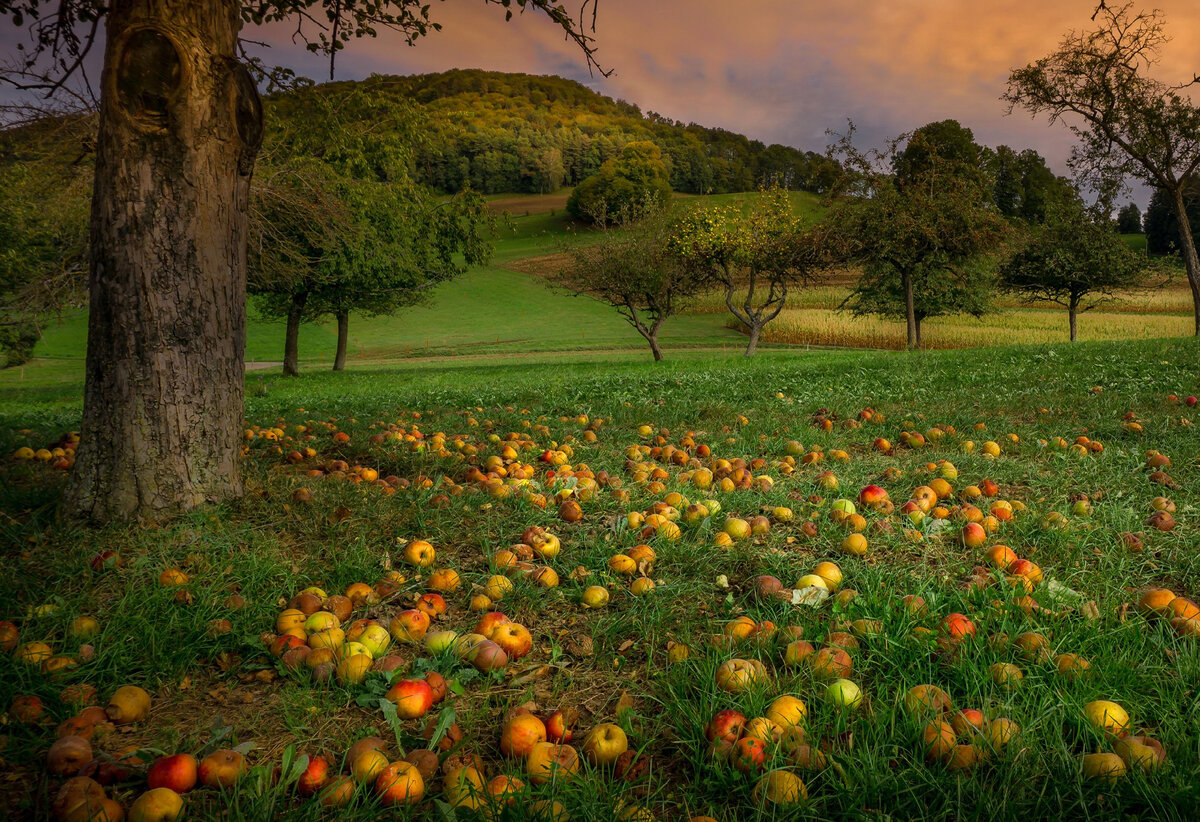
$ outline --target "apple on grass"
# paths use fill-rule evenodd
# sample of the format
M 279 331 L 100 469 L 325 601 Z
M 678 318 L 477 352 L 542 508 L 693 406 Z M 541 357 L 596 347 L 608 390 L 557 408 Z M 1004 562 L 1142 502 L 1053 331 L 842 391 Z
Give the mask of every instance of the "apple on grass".
M 544 742 L 540 742 L 535 745 L 526 759 L 526 770 L 532 783 L 536 785 L 543 785 L 554 780 L 561 781 L 571 778 L 578 772 L 580 765 L 578 753 L 571 746 Z
M 181 817 L 183 809 L 183 799 L 181 795 L 164 787 L 150 789 L 139 796 L 130 807 L 127 818 L 131 822 L 174 822 Z
M 555 711 L 545 718 L 546 736 L 547 740 L 553 743 L 565 743 L 570 742 L 574 735 L 574 726 L 578 716 L 575 711 L 568 709 Z
M 424 797 L 424 781 L 416 767 L 407 761 L 398 761 L 390 764 L 379 773 L 374 782 L 375 792 L 381 803 L 386 806 L 415 805 Z
M 241 777 L 245 769 L 245 763 L 244 756 L 238 751 L 231 749 L 222 749 L 216 751 L 204 758 L 200 763 L 198 769 L 199 780 L 205 787 L 214 788 L 225 788 L 232 787 Z
M 396 706 L 396 714 L 402 719 L 414 719 L 425 715 L 430 709 L 434 703 L 432 688 L 424 679 L 406 679 L 395 683 L 385 694 L 385 698 Z
M 330 777 L 328 760 L 321 756 L 314 756 L 309 759 L 307 766 L 297 781 L 297 792 L 302 796 L 312 796 L 319 792 L 328 782 Z
M 724 709 L 713 716 L 706 727 L 705 736 L 711 742 L 715 740 L 727 740 L 732 744 L 740 737 L 747 720 L 745 715 L 735 709 Z
M 533 645 L 532 637 L 528 629 L 518 623 L 508 622 L 495 627 L 489 638 L 503 649 L 510 659 L 520 659 L 531 652 Z
M 628 750 L 628 740 L 626 734 L 618 725 L 606 723 L 594 727 L 585 738 L 581 748 L 585 758 L 594 765 L 606 765 L 611 763 Z
M 194 756 L 184 753 L 159 757 L 151 766 L 147 774 L 147 784 L 149 788 L 168 788 L 179 794 L 188 792 L 196 785 L 198 777 L 198 763 Z
M 501 734 L 500 743 L 500 750 L 505 756 L 527 758 L 533 750 L 534 746 L 547 741 L 548 733 L 545 723 L 538 717 L 530 713 L 525 713 L 514 716 L 506 722 Z

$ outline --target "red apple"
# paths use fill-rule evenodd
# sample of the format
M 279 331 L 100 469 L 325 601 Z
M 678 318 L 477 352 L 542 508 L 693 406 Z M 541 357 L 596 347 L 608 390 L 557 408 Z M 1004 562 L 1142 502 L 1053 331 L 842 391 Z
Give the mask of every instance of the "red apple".
M 865 508 L 874 509 L 881 507 L 888 499 L 888 492 L 880 486 L 871 484 L 861 489 L 858 499 L 859 504 Z
M 426 593 L 419 598 L 416 604 L 416 608 L 424 613 L 432 619 L 435 619 L 445 613 L 447 609 L 447 605 L 443 597 L 437 593 Z
M 198 763 L 194 756 L 184 753 L 160 757 L 154 762 L 147 773 L 147 785 L 150 789 L 162 787 L 171 789 L 177 793 L 185 793 L 189 791 L 196 785 L 198 777 Z
M 323 788 L 329 780 L 329 763 L 323 756 L 312 756 L 309 761 L 307 766 L 297 781 L 297 792 L 302 796 L 313 796 Z
M 396 705 L 397 715 L 402 719 L 414 719 L 425 715 L 432 706 L 434 701 L 432 687 L 423 679 L 406 679 L 395 683 L 385 694 L 385 698 Z
M 942 633 L 948 638 L 954 641 L 961 641 L 975 636 L 976 628 L 973 622 L 962 613 L 952 613 L 945 618 L 941 624 Z
M 573 710 L 564 711 L 558 710 L 549 715 L 545 720 L 547 740 L 554 743 L 569 743 L 574 735 L 574 727 L 577 717 Z
M 394 639 L 400 642 L 416 643 L 421 641 L 430 625 L 430 618 L 426 613 L 415 609 L 409 609 L 398 613 L 391 621 L 389 625 L 389 630 Z
M 509 618 L 501 612 L 487 612 L 479 619 L 475 628 L 475 633 L 479 634 L 491 640 L 491 633 L 500 625 L 505 624 L 510 622 Z
M 742 730 L 747 721 L 745 715 L 736 710 L 726 709 L 719 712 L 711 719 L 706 728 L 705 735 L 710 742 L 717 739 L 722 739 L 733 743 L 741 736 Z

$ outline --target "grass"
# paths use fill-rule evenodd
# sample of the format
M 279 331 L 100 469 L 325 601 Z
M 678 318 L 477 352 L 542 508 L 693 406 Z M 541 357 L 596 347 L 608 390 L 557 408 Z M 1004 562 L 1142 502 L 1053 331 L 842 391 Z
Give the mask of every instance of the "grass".
M 42 765 L 56 723 L 72 714 L 57 696 L 66 684 L 89 682 L 105 697 L 119 684 L 139 683 L 155 696 L 150 719 L 95 744 L 109 754 L 136 747 L 192 751 L 212 743 L 216 718 L 229 728 L 216 744 L 252 742 L 250 775 L 230 794 L 198 789 L 187 798 L 188 819 L 316 819 L 319 808 L 268 777 L 293 754 L 324 754 L 338 767 L 349 743 L 368 734 L 386 738 L 392 756 L 421 744 L 419 720 L 391 725 L 377 706 L 383 674 L 358 686 L 318 685 L 279 666 L 260 643 L 287 599 L 309 584 L 338 592 L 354 581 L 376 582 L 389 562 L 407 577 L 396 600 L 357 613 L 386 619 L 425 589 L 424 573 L 404 565 L 397 540 L 428 539 L 464 580 L 440 626 L 471 631 L 470 593 L 492 573 L 490 555 L 536 523 L 562 536 L 558 589 L 542 590 L 520 579 L 499 607 L 534 633 L 534 651 L 500 678 L 473 676 L 452 658 L 403 647 L 401 673 L 436 667 L 462 683 L 450 704 L 465 735 L 462 750 L 483 757 L 491 774 L 524 772 L 496 750 L 502 712 L 525 702 L 581 710 L 581 733 L 597 722 L 620 722 L 648 767 L 631 782 L 590 766 L 574 782 L 528 789 L 506 819 L 530 819 L 530 802 L 554 797 L 578 820 L 613 820 L 634 804 L 665 820 L 706 813 L 720 820 L 845 818 L 998 819 L 1186 819 L 1200 798 L 1200 734 L 1195 723 L 1200 646 L 1126 606 L 1151 586 L 1200 595 L 1198 511 L 1195 412 L 1166 398 L 1200 393 L 1200 351 L 1192 341 L 1154 340 L 940 352 L 766 351 L 750 361 L 695 352 L 673 362 L 471 361 L 398 364 L 336 374 L 315 370 L 294 380 L 249 385 L 246 422 L 262 432 L 279 425 L 287 441 L 256 437 L 246 444 L 247 497 L 170 522 L 83 530 L 54 516 L 64 473 L 39 462 L 0 460 L 0 532 L 6 545 L 0 616 L 19 625 L 22 641 L 45 640 L 59 653 L 77 653 L 70 621 L 85 613 L 101 620 L 95 659 L 55 679 L 4 656 L 0 660 L 0 707 L 21 693 L 41 696 L 49 714 L 42 723 L 5 726 L 8 786 L 0 800 L 8 818 L 44 818 L 56 784 Z M 837 552 L 845 531 L 828 519 L 829 500 L 879 482 L 897 504 L 933 477 L 926 465 L 946 458 L 957 467 L 956 491 L 994 479 L 1003 497 L 1029 506 L 993 536 L 1037 563 L 1048 578 L 1032 592 L 1044 609 L 1027 615 L 1011 589 L 963 585 L 983 556 L 925 522 L 920 542 L 905 534 L 898 514 L 867 517 L 893 523 L 891 534 L 868 525 L 869 553 L 860 559 Z M 780 693 L 796 694 L 808 705 L 807 737 L 827 750 L 832 767 L 818 773 L 795 768 L 781 750 L 770 755 L 804 779 L 811 799 L 798 808 L 771 808 L 754 796 L 755 779 L 709 756 L 703 728 L 715 711 L 731 707 L 755 717 Z M 519 461 L 537 466 L 536 488 L 548 495 L 562 488 L 537 458 L 548 447 L 571 446 L 570 465 L 617 477 L 631 496 L 626 502 L 607 489 L 581 503 L 585 518 L 571 525 L 519 495 L 491 497 L 466 478 L 469 460 L 497 455 L 509 431 L 527 440 Z M 832 708 L 809 668 L 782 665 L 783 641 L 773 638 L 720 648 L 707 639 L 742 615 L 798 628 L 817 646 L 849 620 L 878 619 L 885 630 L 849 653 L 867 705 L 847 715 Z M 961 706 L 1012 719 L 1022 727 L 1018 740 L 974 770 L 956 774 L 922 756 L 919 722 L 901 706 L 908 687 L 937 683 Z M 630 445 L 654 445 L 642 425 L 676 446 L 688 431 L 718 458 L 763 458 L 770 490 L 699 491 L 664 459 L 670 479 L 660 491 L 639 483 L 626 456 Z M 1101 698 L 1118 701 L 1170 754 L 1167 767 L 1104 784 L 1080 779 L 1080 755 L 1113 747 L 1081 719 L 1083 704 Z M 0 453 L 51 443 L 77 423 L 79 408 L 50 380 L 39 390 L 0 382 Z M 838 562 L 856 599 L 808 608 L 754 598 L 752 579 L 770 573 L 789 585 L 823 559 Z M 719 499 L 723 512 L 683 528 L 679 540 L 641 537 L 625 520 L 672 492 Z M 993 637 L 1043 632 L 1055 653 L 1079 653 L 1091 662 L 1091 675 L 1071 681 Z M 656 549 L 655 590 L 639 599 L 607 568 L 609 556 L 646 540 Z M 797 517 L 724 551 L 713 544 L 726 515 L 747 516 L 782 505 Z M 941 653 L 912 629 L 934 628 L 951 611 L 970 615 L 980 635 L 955 656 Z M 412 480 L 413 486 L 388 495 L 372 485 L 305 473 L 333 458 Z M 734 695 L 714 686 L 715 669 L 731 657 L 760 659 L 772 673 L 768 684 Z M 956 430 L 923 448 L 879 453 L 872 442 L 939 425 Z M 1177 528 L 1162 534 L 1143 525 L 1153 499 L 1165 493 L 1176 505 Z M 1148 448 L 1168 454 L 1176 490 L 1150 483 L 1142 466 Z M 781 467 L 788 440 L 825 453 L 826 461 L 785 473 Z M 1083 435 L 1104 442 L 1104 451 L 1078 457 L 1040 442 Z M 995 662 L 1015 662 L 1026 676 L 1017 690 L 1000 688 L 987 674 Z M 440 782 L 429 783 L 426 800 L 400 818 L 442 819 Z M 156 580 L 168 566 L 190 574 L 186 605 Z M 337 818 L 371 820 L 382 811 L 365 790 Z M 579 607 L 582 588 L 607 585 L 613 602 L 599 611 Z M 102 549 L 120 552 L 122 568 L 94 574 L 88 561 Z M 996 460 L 962 450 L 966 439 L 1003 444 Z M 142 788 L 137 777 L 108 790 L 127 806 Z M 1134 554 L 1120 542 L 1122 531 L 1146 531 L 1146 550 Z M 899 604 L 906 593 L 925 597 L 930 613 L 915 616 Z M 868 405 L 883 416 L 854 429 L 844 423 Z M 301 444 L 318 456 L 290 466 L 283 454 Z M 668 663 L 668 642 L 688 644 L 690 659 Z M 1071 514 L 1072 496 L 1089 494 L 1093 513 Z M 1043 527 L 1052 511 L 1068 515 L 1064 530 Z M 807 540 L 797 525 L 812 517 L 820 534 Z M 212 636 L 211 619 L 230 619 L 232 631 Z M 838 492 L 818 485 L 825 469 L 837 475 Z M 314 493 L 309 505 L 292 500 L 300 486 Z M 241 611 L 226 604 L 232 590 L 247 600 Z M 1097 620 L 1078 613 L 1089 599 L 1097 604 Z M 446 436 L 445 452 L 430 444 L 435 431 Z M 837 421 L 830 431 L 813 424 L 819 416 Z

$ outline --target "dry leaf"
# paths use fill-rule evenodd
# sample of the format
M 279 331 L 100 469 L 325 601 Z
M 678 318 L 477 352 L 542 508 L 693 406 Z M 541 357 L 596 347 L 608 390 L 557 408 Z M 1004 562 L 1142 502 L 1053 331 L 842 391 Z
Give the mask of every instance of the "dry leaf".
M 622 690 L 620 695 L 616 701 L 614 708 L 614 712 L 618 719 L 622 718 L 634 711 L 634 701 L 627 691 Z

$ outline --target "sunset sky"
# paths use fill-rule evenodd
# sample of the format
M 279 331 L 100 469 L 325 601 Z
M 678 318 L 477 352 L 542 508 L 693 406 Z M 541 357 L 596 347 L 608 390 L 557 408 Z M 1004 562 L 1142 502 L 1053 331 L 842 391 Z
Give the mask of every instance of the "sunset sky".
M 502 11 L 476 2 L 433 3 L 433 15 L 446 29 L 409 48 L 394 34 L 354 43 L 338 58 L 338 79 L 358 78 L 371 73 L 422 73 L 458 67 L 561 75 L 574 78 L 603 93 L 680 120 L 727 128 L 766 141 L 822 151 L 828 129 L 841 129 L 849 117 L 856 122 L 864 144 L 879 144 L 884 138 L 934 120 L 954 118 L 973 129 L 979 142 L 1037 148 L 1063 174 L 1071 139 L 1065 127 L 1050 127 L 1019 112 L 1008 117 L 999 98 L 1010 70 L 1050 53 L 1067 31 L 1089 26 L 1095 0 L 842 0 L 836 3 L 804 0 L 601 0 L 597 31 L 598 57 L 612 77 L 589 76 L 581 56 L 543 19 L 528 15 L 505 25 Z M 1171 38 L 1156 76 L 1175 83 L 1200 71 L 1200 4 L 1193 0 L 1159 0 Z M 328 65 L 289 46 L 290 28 L 267 33 L 273 44 L 268 60 L 289 65 L 314 78 L 327 78 Z

